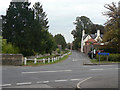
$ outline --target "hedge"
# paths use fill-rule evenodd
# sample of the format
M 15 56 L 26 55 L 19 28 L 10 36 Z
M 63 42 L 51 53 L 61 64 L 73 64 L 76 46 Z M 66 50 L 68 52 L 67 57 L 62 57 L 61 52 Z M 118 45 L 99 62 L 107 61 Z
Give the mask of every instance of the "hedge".
M 108 61 L 120 62 L 120 54 L 110 54 L 108 58 Z M 101 54 L 100 59 L 100 61 L 106 61 L 107 60 L 107 56 L 102 56 Z M 99 61 L 99 55 L 96 56 L 97 61 Z

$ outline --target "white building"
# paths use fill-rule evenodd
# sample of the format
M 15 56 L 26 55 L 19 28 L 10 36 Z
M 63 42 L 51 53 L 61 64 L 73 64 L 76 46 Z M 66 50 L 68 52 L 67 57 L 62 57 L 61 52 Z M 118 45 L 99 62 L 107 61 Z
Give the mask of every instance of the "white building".
M 97 33 L 93 34 L 85 34 L 85 30 L 83 30 L 82 33 L 81 48 L 81 52 L 85 52 L 83 50 L 83 48 L 85 44 L 88 40 L 93 39 L 98 43 L 100 43 L 102 40 L 103 34 L 100 34 L 100 30 L 97 30 Z

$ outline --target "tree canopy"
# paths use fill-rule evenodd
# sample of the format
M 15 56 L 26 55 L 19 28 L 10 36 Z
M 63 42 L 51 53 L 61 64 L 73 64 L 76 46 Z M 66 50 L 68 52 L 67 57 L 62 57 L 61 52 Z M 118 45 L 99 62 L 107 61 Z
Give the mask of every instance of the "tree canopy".
M 116 48 L 117 52 L 120 52 L 120 2 L 119 0 L 118 7 L 113 1 L 112 4 L 106 4 L 105 7 L 106 8 L 109 10 L 103 14 L 107 16 L 108 16 L 109 19 L 108 20 L 105 24 L 106 26 L 105 27 L 106 33 L 105 31 L 104 39 L 102 39 L 106 42 L 108 42 L 108 46 L 111 47 L 112 47 Z
M 66 43 L 64 36 L 60 34 L 58 34 L 54 36 L 54 38 L 56 42 L 57 45 L 61 45 L 63 50 L 64 49 L 65 49 L 67 44 Z
M 47 16 L 43 10 L 42 6 L 39 2 L 34 4 L 33 7 L 34 8 L 29 8 L 30 4 L 31 3 L 25 2 L 11 2 L 7 11 L 7 14 L 4 16 L 2 16 L 3 22 L 3 38 L 6 39 L 7 39 L 7 41 L 13 44 L 13 45 L 18 47 L 20 51 L 24 56 L 28 56 L 33 55 L 40 53 L 40 54 L 47 53 L 52 53 L 50 52 L 54 49 L 54 45 L 53 46 L 52 44 L 55 44 L 54 38 L 53 37 L 48 31 L 49 26 L 48 25 L 48 20 Z M 50 46 L 47 45 L 50 44 L 51 44 Z
M 73 36 L 74 37 L 73 46 L 74 49 L 77 49 L 81 47 L 82 31 L 83 30 L 85 30 L 85 33 L 88 34 L 96 33 L 98 29 L 103 31 L 102 32 L 103 34 L 104 30 L 104 26 L 98 24 L 94 24 L 89 18 L 85 16 L 80 16 L 82 17 L 76 17 L 76 21 L 74 23 L 75 27 L 75 31 L 74 29 L 71 33 Z

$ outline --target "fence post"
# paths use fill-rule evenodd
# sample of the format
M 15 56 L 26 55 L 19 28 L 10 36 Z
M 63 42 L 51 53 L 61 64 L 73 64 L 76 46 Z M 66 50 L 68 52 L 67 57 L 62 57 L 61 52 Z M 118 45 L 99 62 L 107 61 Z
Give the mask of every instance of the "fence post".
M 52 62 L 54 62 L 53 58 L 52 57 Z
M 43 59 L 43 63 L 45 64 L 45 59 Z
M 50 63 L 50 58 L 48 58 L 48 63 Z
M 25 56 L 24 61 L 25 66 L 27 63 L 27 58 Z
M 37 59 L 35 57 L 34 62 L 35 65 L 37 63 Z

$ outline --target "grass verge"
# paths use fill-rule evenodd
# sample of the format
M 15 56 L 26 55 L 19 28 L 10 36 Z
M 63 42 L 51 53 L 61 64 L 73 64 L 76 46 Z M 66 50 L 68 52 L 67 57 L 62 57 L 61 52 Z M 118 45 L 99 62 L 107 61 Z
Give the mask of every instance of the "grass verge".
M 100 61 L 101 64 L 108 63 L 120 63 L 120 62 L 108 61 L 109 62 L 105 61 Z M 99 61 L 95 59 L 91 59 L 91 63 L 98 64 L 99 62 Z
M 22 66 L 39 66 L 46 65 L 53 64 L 61 62 L 65 60 L 69 57 L 69 55 L 73 54 L 72 53 L 68 55 L 67 55 L 60 59 L 54 62 L 49 61 L 51 62 L 50 63 L 46 62 L 45 64 L 42 62 L 38 62 L 35 64 L 34 65 L 34 61 L 27 61 L 27 64 Z

